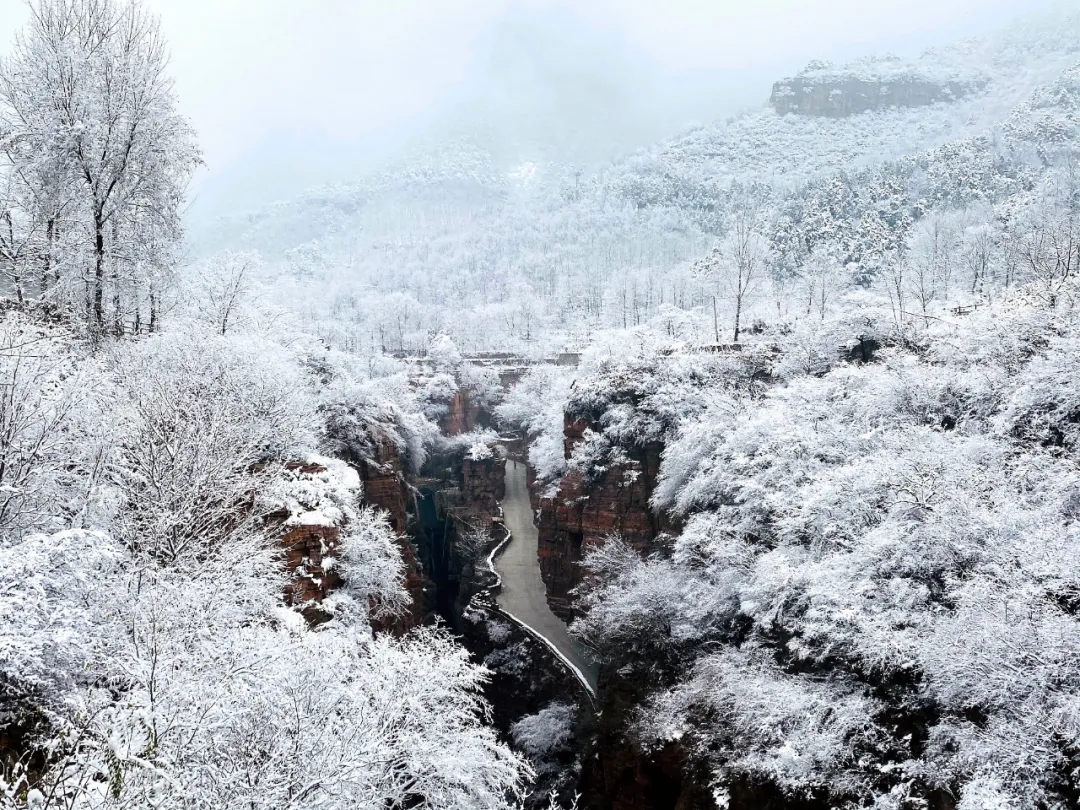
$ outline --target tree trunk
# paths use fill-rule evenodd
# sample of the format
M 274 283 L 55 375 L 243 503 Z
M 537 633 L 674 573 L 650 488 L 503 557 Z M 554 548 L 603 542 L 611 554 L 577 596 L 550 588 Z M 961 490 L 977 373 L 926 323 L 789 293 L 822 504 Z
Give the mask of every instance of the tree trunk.
M 19 261 L 19 252 L 15 248 L 15 236 L 12 216 L 10 210 L 4 213 L 4 220 L 7 227 L 7 239 L 9 247 L 7 251 L 11 270 L 10 275 L 15 288 L 18 302 L 22 304 L 24 300 L 21 277 L 18 267 Z
M 50 287 L 50 278 L 52 270 L 52 260 L 53 246 L 55 234 L 55 219 L 48 219 L 46 226 L 46 246 L 43 257 L 43 261 L 40 296 L 43 301 L 46 297 Z
M 105 243 L 103 214 L 100 208 L 95 214 L 95 269 L 93 283 L 91 320 L 92 330 L 98 334 L 102 334 L 104 325 L 103 300 L 104 284 Z
M 113 315 L 114 331 L 117 336 L 122 336 L 124 333 L 124 326 L 119 284 L 119 280 L 115 272 L 112 277 L 114 287 L 113 296 L 113 307 L 114 311 Z

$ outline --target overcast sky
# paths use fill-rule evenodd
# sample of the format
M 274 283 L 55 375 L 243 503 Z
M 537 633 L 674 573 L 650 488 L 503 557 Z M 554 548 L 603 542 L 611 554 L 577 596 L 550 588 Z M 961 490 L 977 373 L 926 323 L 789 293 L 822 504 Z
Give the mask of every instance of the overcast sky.
M 479 45 L 493 25 L 516 7 L 562 10 L 638 49 L 660 71 L 780 70 L 816 58 L 915 48 L 996 27 L 1016 13 L 1047 3 L 1036 0 L 189 0 L 145 0 L 160 15 L 171 45 L 181 104 L 198 128 L 210 175 L 225 171 L 255 145 L 283 136 L 300 149 L 309 133 L 346 142 L 392 128 L 421 115 L 462 85 L 473 70 Z M 22 0 L 0 0 L 0 50 L 27 16 Z

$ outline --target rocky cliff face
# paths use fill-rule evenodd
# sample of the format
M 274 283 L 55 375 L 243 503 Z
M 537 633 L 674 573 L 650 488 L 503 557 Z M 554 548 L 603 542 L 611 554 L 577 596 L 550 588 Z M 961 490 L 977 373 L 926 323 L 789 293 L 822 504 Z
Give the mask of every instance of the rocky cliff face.
M 391 525 L 398 537 L 398 544 L 405 566 L 405 587 L 411 598 L 411 606 L 409 612 L 401 616 L 379 621 L 375 629 L 403 633 L 422 623 L 425 613 L 425 579 L 422 567 L 415 548 L 408 538 L 408 511 L 409 497 L 404 460 L 398 447 L 388 439 L 380 439 L 375 444 L 375 452 L 371 458 L 360 460 L 357 465 L 362 483 L 365 502 L 381 509 L 387 514 Z
M 430 602 L 433 609 L 452 627 L 460 630 L 462 614 L 468 602 L 477 591 L 476 571 L 478 547 L 498 538 L 499 504 L 504 494 L 505 457 L 500 448 L 491 448 L 487 454 L 475 457 L 461 447 L 451 444 L 440 452 L 434 453 L 425 468 L 425 475 L 415 480 L 417 491 L 417 518 L 414 535 L 423 565 L 434 586 L 434 597 Z
M 293 577 L 285 589 L 285 600 L 288 605 L 300 607 L 310 622 L 316 624 L 329 620 L 329 616 L 319 609 L 319 604 L 335 589 L 342 585 L 342 581 L 334 569 L 327 570 L 326 562 L 335 556 L 341 539 L 341 528 L 334 526 L 299 525 L 288 528 L 283 535 L 280 542 L 285 551 L 285 563 L 287 570 L 293 572 Z
M 915 107 L 953 101 L 985 87 L 987 81 L 981 77 L 938 72 L 892 58 L 883 58 L 836 67 L 828 63 L 814 62 L 798 75 L 775 83 L 769 103 L 780 114 L 792 113 L 801 115 L 838 118 L 890 107 Z
M 649 503 L 660 467 L 661 444 L 653 443 L 646 446 L 627 448 L 628 464 L 613 467 L 587 482 L 581 473 L 576 472 L 565 475 L 554 496 L 541 498 L 534 495 L 534 506 L 538 511 L 539 552 L 541 573 L 547 588 L 549 604 L 554 612 L 566 621 L 572 620 L 574 613 L 571 591 L 582 581 L 579 562 L 591 545 L 603 543 L 611 534 L 619 534 L 629 543 L 644 553 L 650 551 L 659 533 L 670 528 L 667 520 L 652 513 Z M 569 418 L 564 423 L 564 455 L 568 459 L 590 425 L 589 420 Z
M 325 498 L 328 504 L 335 498 L 361 497 L 364 503 L 378 508 L 385 513 L 395 533 L 405 564 L 405 587 L 412 598 L 410 609 L 400 616 L 372 622 L 375 631 L 403 633 L 420 624 L 424 618 L 426 601 L 423 573 L 415 550 L 408 538 L 407 490 L 403 460 L 396 446 L 390 441 L 378 441 L 374 458 L 349 465 L 328 459 L 287 464 L 283 506 L 267 517 L 269 524 L 278 528 L 285 567 L 292 575 L 285 592 L 286 603 L 300 608 L 310 623 L 318 624 L 331 618 L 321 607 L 323 600 L 344 582 L 329 560 L 337 556 L 348 524 L 321 519 L 320 503 L 294 503 L 288 494 L 289 483 L 296 483 L 307 497 Z M 342 483 L 342 470 L 347 470 L 356 483 Z M 343 469 L 330 470 L 327 465 L 332 464 Z M 321 491 L 323 495 L 311 496 Z
M 533 487 L 534 505 L 538 510 L 540 568 L 553 612 L 568 621 L 575 615 L 573 589 L 581 582 L 580 561 L 590 545 L 603 543 L 609 535 L 617 533 L 645 555 L 655 550 L 661 532 L 677 532 L 679 527 L 666 516 L 654 514 L 648 505 L 659 473 L 662 444 L 622 448 L 628 461 L 589 478 L 578 472 L 565 475 L 553 497 L 539 497 Z M 700 773 L 676 743 L 658 751 L 644 751 L 625 733 L 634 711 L 657 685 L 623 677 L 613 666 L 601 665 L 599 684 L 597 725 L 582 764 L 578 788 L 582 795 L 580 806 L 608 810 L 685 810 L 714 806 L 708 790 L 708 774 Z M 567 417 L 564 422 L 564 455 L 568 460 L 588 429 L 598 430 L 599 426 L 586 418 Z
M 461 467 L 461 487 L 465 508 L 490 518 L 498 512 L 499 504 L 505 496 L 505 470 L 506 458 L 502 451 L 483 458 L 471 458 L 467 456 L 463 459 Z
M 343 524 L 323 519 L 320 507 L 333 504 L 334 498 L 357 493 L 358 482 L 351 484 L 340 475 L 346 466 L 338 462 L 340 469 L 329 470 L 330 459 L 311 459 L 305 462 L 294 462 L 286 465 L 285 478 L 280 487 L 280 507 L 266 517 L 267 524 L 280 532 L 279 543 L 284 552 L 284 564 L 291 577 L 285 588 L 285 600 L 288 605 L 298 607 L 310 623 L 318 624 L 328 620 L 331 616 L 320 608 L 327 595 L 342 584 L 341 578 L 327 561 L 336 556 L 342 539 Z
M 387 439 L 381 439 L 374 443 L 374 452 L 370 458 L 359 459 L 354 463 L 359 473 L 363 487 L 363 496 L 366 503 L 378 507 L 387 514 L 391 527 L 400 535 L 405 535 L 408 525 L 408 511 L 409 497 L 404 460 L 397 446 Z
M 479 405 L 474 394 L 469 388 L 465 387 L 458 390 L 447 404 L 447 411 L 439 418 L 438 422 L 440 429 L 445 436 L 456 436 L 471 432 L 477 428 L 486 426 L 490 422 L 490 417 Z

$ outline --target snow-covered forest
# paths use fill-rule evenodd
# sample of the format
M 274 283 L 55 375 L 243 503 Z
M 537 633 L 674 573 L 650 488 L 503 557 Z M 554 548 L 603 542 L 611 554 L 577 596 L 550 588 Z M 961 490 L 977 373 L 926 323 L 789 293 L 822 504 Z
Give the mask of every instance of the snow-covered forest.
M 279 301 L 305 300 L 304 315 L 331 345 L 359 352 L 423 351 L 434 334 L 449 333 L 465 351 L 508 350 L 542 354 L 585 347 L 605 329 L 646 326 L 690 342 L 716 342 L 734 332 L 733 283 L 725 266 L 706 257 L 730 237 L 733 219 L 741 220 L 761 265 L 747 291 L 754 302 L 745 317 L 779 324 L 799 322 L 824 274 L 826 311 L 831 292 L 877 280 L 875 292 L 883 296 L 896 258 L 950 250 L 947 269 L 925 271 L 922 293 L 914 269 L 900 284 L 904 310 L 921 311 L 920 299 L 965 306 L 989 297 L 982 271 L 960 268 L 978 229 L 987 226 L 994 287 L 1008 288 L 1017 278 L 1006 242 L 1062 182 L 1074 112 L 1076 51 L 1080 16 L 1064 13 L 1031 19 L 994 36 L 928 52 L 912 67 L 874 58 L 821 75 L 839 77 L 877 72 L 885 82 L 905 69 L 948 82 L 960 76 L 979 91 L 923 107 L 889 107 L 841 118 L 778 114 L 771 106 L 695 129 L 591 172 L 571 164 L 515 162 L 481 147 L 483 133 L 418 149 L 360 183 L 324 188 L 214 223 L 192 235 L 197 254 L 258 249 L 267 261 L 266 276 Z
M 685 131 L 616 161 L 577 165 L 492 149 L 481 127 L 413 147 L 373 174 L 185 229 L 187 186 L 203 157 L 173 82 L 160 21 L 136 0 L 33 0 L 31 17 L 0 63 L 0 808 L 341 808 L 465 810 L 547 805 L 632 808 L 1025 810 L 1080 807 L 1080 225 L 1080 14 L 1068 9 L 1026 18 L 1000 32 L 905 59 L 875 55 L 847 64 L 816 63 L 776 84 L 769 104 Z M 425 548 L 424 487 L 453 467 L 455 498 L 468 494 L 468 469 L 504 459 L 513 441 L 528 462 L 549 600 L 600 666 L 595 704 L 566 697 L 506 717 L 500 671 L 524 678 L 540 665 L 478 648 L 461 626 L 472 620 L 495 644 L 509 625 L 443 589 L 447 575 L 475 579 L 499 532 L 463 534 L 440 563 Z M 370 470 L 402 494 L 401 519 L 377 507 Z M 322 545 L 293 559 L 281 540 L 300 526 Z M 615 517 L 568 528 L 566 514 L 593 503 Z M 634 527 L 615 512 L 631 500 L 648 514 Z
M 255 256 L 230 256 L 196 269 L 181 266 L 180 203 L 199 152 L 173 92 L 157 21 L 138 5 L 120 0 L 42 0 L 0 70 L 0 146 L 3 193 L 0 262 L 8 295 L 0 328 L 0 696 L 4 728 L 0 807 L 201 807 L 497 808 L 507 806 L 525 782 L 529 768 L 484 722 L 488 710 L 478 689 L 486 675 L 445 631 L 429 627 L 401 637 L 372 634 L 370 620 L 406 609 L 400 552 L 384 517 L 358 504 L 359 477 L 345 462 L 319 456 L 320 449 L 381 430 L 419 465 L 433 427 L 406 386 L 390 379 L 371 386 L 367 360 L 326 351 L 288 311 L 271 306 L 254 309 L 244 299 Z M 281 599 L 290 575 L 275 552 L 280 521 L 340 527 L 339 560 L 347 587 L 335 592 L 328 621 L 313 629 Z M 347 406 L 352 432 L 332 417 Z

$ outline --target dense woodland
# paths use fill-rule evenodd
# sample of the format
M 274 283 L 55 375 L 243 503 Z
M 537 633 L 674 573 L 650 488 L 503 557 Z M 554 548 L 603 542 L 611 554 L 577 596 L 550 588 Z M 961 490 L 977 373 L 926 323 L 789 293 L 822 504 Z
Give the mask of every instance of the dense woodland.
M 315 189 L 298 198 L 221 220 L 191 235 L 196 253 L 256 249 L 264 256 L 272 301 L 305 301 L 304 315 L 330 345 L 362 353 L 423 351 L 435 334 L 448 333 L 466 351 L 512 349 L 540 354 L 586 347 L 602 330 L 645 326 L 688 342 L 731 342 L 737 298 L 752 306 L 742 315 L 780 327 L 821 306 L 823 280 L 826 316 L 852 287 L 887 296 L 887 278 L 900 272 L 901 309 L 916 312 L 926 303 L 973 304 L 1015 284 L 1023 275 L 1009 246 L 1066 178 L 1074 111 L 1076 51 L 1080 17 L 1065 14 L 1026 21 L 993 38 L 929 52 L 913 67 L 920 75 L 969 76 L 984 89 L 952 101 L 920 107 L 890 107 L 843 118 L 779 115 L 770 107 L 690 130 L 654 147 L 599 168 L 532 161 L 526 149 L 516 162 L 485 150 L 482 127 L 472 138 L 420 149 L 360 183 Z M 752 246 L 757 269 L 741 297 L 734 263 L 707 260 L 715 248 L 744 251 Z M 848 73 L 881 72 L 886 78 L 902 70 L 893 60 L 867 60 Z M 986 227 L 987 269 L 972 269 L 974 245 Z M 742 224 L 741 245 L 732 244 L 735 220 Z
M 671 526 L 644 555 L 614 534 L 587 554 L 573 630 L 611 673 L 650 687 L 621 732 L 645 753 L 677 741 L 705 775 L 715 807 L 727 808 L 737 784 L 767 784 L 779 806 L 990 810 L 1080 807 L 1080 470 L 1080 374 L 1080 14 L 1031 18 L 998 35 L 929 52 L 914 62 L 875 58 L 844 66 L 811 64 L 797 82 L 955 82 L 956 96 L 835 118 L 757 108 L 599 167 L 494 157 L 477 136 L 416 150 L 361 182 L 321 189 L 184 234 L 182 206 L 201 153 L 168 74 L 167 47 L 154 16 L 130 0 L 34 0 L 32 20 L 0 61 L 0 657 L 0 808 L 490 808 L 518 806 L 546 749 L 568 744 L 568 707 L 558 703 L 499 737 L 480 691 L 489 674 L 444 627 L 374 634 L 371 622 L 408 610 L 400 548 L 384 516 L 360 504 L 361 480 L 341 458 L 390 441 L 416 473 L 444 441 L 436 425 L 454 391 L 467 387 L 506 431 L 522 431 L 539 493 L 552 495 L 571 472 L 587 482 L 612 469 L 636 477 L 634 449 L 660 445 L 663 459 L 650 506 Z M 280 597 L 289 581 L 274 542 L 278 513 L 343 529 L 342 587 L 324 606 L 329 619 L 313 627 Z M 537 366 L 508 392 L 462 357 L 494 349 L 536 358 L 581 351 L 580 367 Z M 583 440 L 567 453 L 563 426 L 574 417 L 589 421 Z M 482 451 L 493 432 L 455 438 Z
M 418 465 L 435 429 L 403 378 L 371 384 L 367 361 L 326 351 L 289 311 L 240 307 L 256 256 L 226 257 L 194 270 L 180 266 L 180 203 L 199 153 L 173 93 L 157 21 L 136 4 L 110 0 L 43 0 L 0 68 L 0 146 L 3 192 L 0 264 L 9 293 L 0 328 L 0 698 L 4 731 L 0 807 L 394 807 L 471 808 L 507 806 L 524 786 L 529 766 L 485 725 L 484 672 L 447 633 L 436 628 L 374 638 L 368 620 L 405 609 L 401 553 L 383 516 L 359 505 L 357 472 L 317 452 L 380 431 Z M 289 518 L 342 527 L 345 589 L 334 594 L 330 621 L 313 630 L 281 598 L 289 576 L 277 554 L 271 515 L 284 509 Z M 315 477 L 295 474 L 296 462 L 326 469 Z

